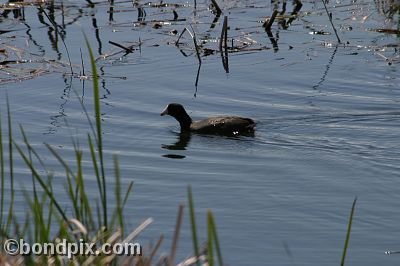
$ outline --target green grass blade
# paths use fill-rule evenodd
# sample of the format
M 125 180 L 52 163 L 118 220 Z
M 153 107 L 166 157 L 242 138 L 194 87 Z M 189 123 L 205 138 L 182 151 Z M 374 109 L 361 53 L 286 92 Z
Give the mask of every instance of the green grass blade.
M 46 229 L 47 227 L 47 238 L 46 242 L 50 242 L 50 236 L 52 223 L 53 211 L 53 204 L 51 200 L 48 205 L 48 209 L 47 220 L 46 218 L 47 222 Z M 54 194 L 52 184 L 52 180 L 53 176 L 49 176 L 49 186 L 52 193 L 53 194 Z M 43 206 L 47 203 L 43 202 L 42 205 Z
M 8 141 L 9 141 L 8 145 L 9 151 L 9 163 L 10 183 L 10 200 L 9 211 L 8 215 L 6 228 L 8 228 L 12 221 L 12 217 L 14 212 L 13 207 L 14 209 L 14 198 L 15 194 L 14 185 L 14 179 L 13 158 L 13 144 L 12 146 L 13 141 L 12 132 L 12 128 L 11 115 L 9 102 L 8 98 L 8 94 L 7 97 L 7 108 L 8 128 Z
M 223 266 L 223 261 L 222 254 L 219 243 L 216 226 L 215 220 L 213 215 L 211 211 L 209 211 L 210 226 L 211 226 L 212 233 L 215 244 L 216 249 L 218 258 L 218 262 L 220 266 Z
M 22 135 L 24 142 L 28 150 L 29 154 L 29 159 L 33 164 L 32 157 L 32 151 L 31 146 L 30 146 L 26 135 L 24 130 L 22 126 L 20 126 L 20 131 Z M 31 175 L 32 181 L 33 193 L 36 201 L 38 197 L 37 195 L 37 191 L 36 186 L 35 179 L 33 175 L 33 174 Z
M 39 155 L 35 150 L 30 144 L 27 137 L 25 132 L 22 126 L 20 126 L 20 131 L 23 137 L 24 142 L 29 151 L 32 153 L 40 164 L 43 169 L 46 169 L 46 166 L 44 162 Z
M 98 185 L 100 197 L 103 198 L 103 192 L 101 180 L 100 173 L 98 166 L 97 161 L 95 150 L 95 148 L 91 137 L 89 133 L 88 136 L 88 141 L 91 157 L 93 165 L 94 173 L 95 171 L 96 180 Z
M 128 189 L 126 190 L 122 205 L 123 209 L 125 206 L 129 196 L 132 191 L 133 186 L 133 182 L 132 180 L 129 184 Z
M 17 150 L 23 159 L 26 165 L 28 166 L 38 182 L 49 197 L 60 214 L 65 222 L 69 224 L 68 219 L 65 213 L 55 198 L 54 195 L 42 178 L 36 170 L 32 164 L 19 146 L 14 142 L 14 144 Z M 72 226 L 71 229 L 72 231 Z
M 189 211 L 190 219 L 191 223 L 192 237 L 194 252 L 194 253 L 196 257 L 196 264 L 199 266 L 200 266 L 199 256 L 199 252 L 197 234 L 197 230 L 195 217 L 194 208 L 194 204 L 192 194 L 191 186 L 188 186 L 188 195 Z
M 97 144 L 97 139 L 94 127 L 91 119 L 90 118 L 89 114 L 83 102 L 83 99 L 79 97 L 79 95 L 75 88 L 72 88 L 75 95 L 78 100 L 83 111 L 85 115 L 89 125 L 92 133 L 95 139 L 95 140 Z
M 41 237 L 42 235 L 44 230 L 43 223 L 44 219 L 43 218 L 43 214 L 44 208 L 41 204 L 38 197 L 35 197 L 31 198 L 30 195 L 26 189 L 24 187 L 23 192 L 24 196 L 26 205 L 29 207 L 30 211 L 33 215 L 31 220 L 30 221 L 31 224 L 33 228 L 33 241 L 36 242 L 47 242 Z
M 357 201 L 357 197 L 356 196 L 353 202 L 349 218 L 348 224 L 346 237 L 343 252 L 341 262 L 341 266 L 344 266 L 345 259 L 347 252 L 349 242 L 350 238 L 351 229 L 352 225 L 353 217 L 355 209 L 356 201 Z
M 69 166 L 62 158 L 54 149 L 52 146 L 46 143 L 45 144 L 45 145 L 53 155 L 59 162 L 70 175 L 74 178 L 76 178 L 75 174 L 73 172 Z
M 67 193 L 69 197 L 72 204 L 73 210 L 73 212 L 76 218 L 78 216 L 79 208 L 77 202 L 77 197 L 76 193 L 75 193 L 73 188 L 72 179 L 69 173 L 66 171 L 67 184 L 66 187 Z
M 86 36 L 85 37 L 86 44 L 89 52 L 93 79 L 93 95 L 95 116 L 97 136 L 97 145 L 100 162 L 100 166 L 102 182 L 102 197 L 101 202 L 102 200 L 104 226 L 107 228 L 107 199 L 106 188 L 105 175 L 103 155 L 102 131 L 101 126 L 101 120 L 100 99 L 99 88 L 98 75 L 94 55 L 88 40 Z
M 77 192 L 78 196 L 77 199 L 79 199 L 79 204 L 76 204 L 81 207 L 78 210 L 79 214 L 79 218 L 77 217 L 81 222 L 87 225 L 93 226 L 92 212 L 90 204 L 87 195 L 83 176 L 82 161 L 82 151 L 77 150 L 77 146 L 75 146 L 75 150 L 77 169 L 77 174 L 76 183 L 78 194 Z
M 214 258 L 213 241 L 214 241 L 212 225 L 212 215 L 210 210 L 208 210 L 207 217 L 207 229 L 208 233 L 207 250 L 207 254 L 208 260 L 207 258 L 208 264 L 209 266 L 213 266 L 214 264 Z
M 116 211 L 118 222 L 121 232 L 122 235 L 124 235 L 124 229 L 123 210 L 122 204 L 121 185 L 121 181 L 119 165 L 118 160 L 118 158 L 115 154 L 113 157 L 114 164 L 115 180 L 115 192 L 116 207 Z
M 95 151 L 95 148 L 91 137 L 89 133 L 88 135 L 88 141 L 93 167 L 95 174 L 96 179 L 98 188 L 99 189 L 99 193 L 102 206 L 104 206 L 103 203 L 103 197 L 104 199 L 103 190 L 104 192 L 103 186 L 105 186 L 105 185 L 102 181 L 102 180 L 98 166 L 97 159 Z M 99 215 L 101 219 L 99 219 L 98 220 L 98 221 L 100 224 L 104 224 L 106 223 L 101 220 L 105 218 L 104 217 L 103 215 L 102 219 L 100 215 L 100 208 L 97 208 L 98 215 Z

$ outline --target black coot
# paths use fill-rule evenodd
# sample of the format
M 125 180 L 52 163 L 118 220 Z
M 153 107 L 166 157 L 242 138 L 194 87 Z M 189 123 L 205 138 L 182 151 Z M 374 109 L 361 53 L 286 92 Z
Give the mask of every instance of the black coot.
M 254 133 L 254 128 L 256 124 L 253 119 L 234 116 L 223 116 L 211 117 L 203 120 L 197 121 L 193 121 L 187 113 L 182 105 L 177 103 L 169 103 L 160 115 L 169 115 L 175 118 L 180 124 L 181 132 L 194 132 L 204 134 L 231 135 L 237 135 L 250 134 Z

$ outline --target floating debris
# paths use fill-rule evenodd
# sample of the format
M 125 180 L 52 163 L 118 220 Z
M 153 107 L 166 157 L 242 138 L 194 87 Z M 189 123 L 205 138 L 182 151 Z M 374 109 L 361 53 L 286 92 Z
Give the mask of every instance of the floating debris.
M 398 29 L 386 29 L 383 28 L 379 29 L 372 29 L 369 31 L 379 32 L 377 33 L 393 34 L 400 35 L 400 30 Z
M 312 31 L 308 33 L 311 35 L 330 35 L 331 33 L 323 31 L 323 30 L 319 31 Z

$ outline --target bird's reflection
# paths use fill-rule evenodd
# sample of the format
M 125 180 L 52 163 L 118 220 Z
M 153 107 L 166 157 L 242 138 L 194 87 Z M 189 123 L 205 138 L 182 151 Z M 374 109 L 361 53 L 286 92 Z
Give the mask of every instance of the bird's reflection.
M 162 146 L 163 149 L 172 150 L 172 151 L 177 150 L 185 150 L 189 143 L 191 138 L 191 134 L 187 132 L 183 133 L 181 133 L 177 134 L 178 137 L 176 142 L 172 144 L 168 145 L 164 144 Z M 165 154 L 161 156 L 174 159 L 182 159 L 186 157 L 187 156 L 176 154 Z

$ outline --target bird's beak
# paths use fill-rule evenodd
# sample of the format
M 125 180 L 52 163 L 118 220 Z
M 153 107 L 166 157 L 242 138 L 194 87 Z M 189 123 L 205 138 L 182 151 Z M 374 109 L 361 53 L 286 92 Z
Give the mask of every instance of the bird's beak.
M 160 116 L 168 115 L 168 105 L 160 114 Z

